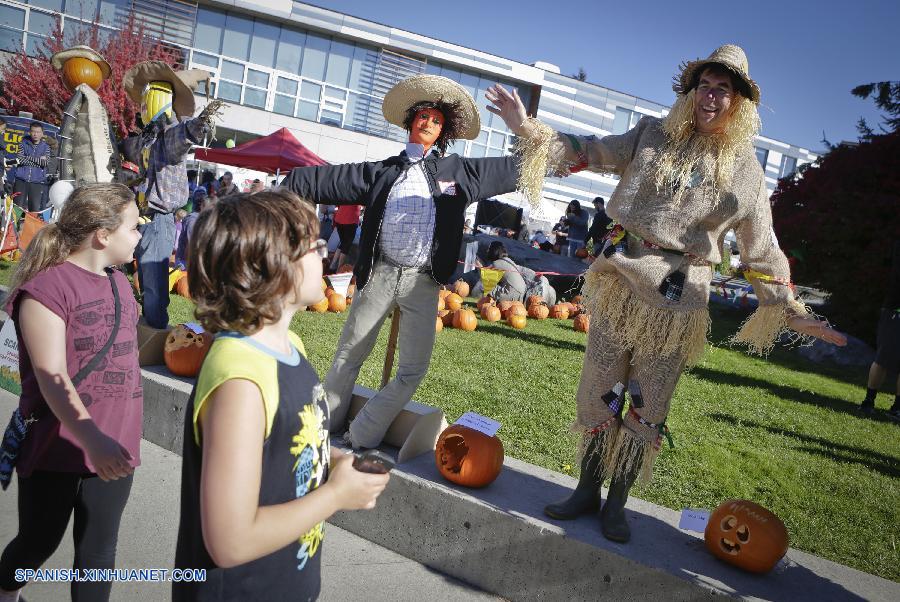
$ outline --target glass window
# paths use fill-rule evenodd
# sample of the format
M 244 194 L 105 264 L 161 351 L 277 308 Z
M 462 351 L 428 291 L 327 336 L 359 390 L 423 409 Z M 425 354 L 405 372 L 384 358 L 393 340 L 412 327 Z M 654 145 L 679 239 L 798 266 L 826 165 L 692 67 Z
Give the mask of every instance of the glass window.
M 243 104 L 249 106 L 261 108 L 265 108 L 266 98 L 266 91 L 247 87 L 244 92 L 244 99 Z
M 0 50 L 3 50 L 11 52 L 18 52 L 22 47 L 23 35 L 21 31 L 12 30 L 4 27 L 0 27 Z
M 779 177 L 783 178 L 792 175 L 796 171 L 797 163 L 797 158 L 787 155 L 783 155 L 781 164 L 780 173 Z
M 441 65 L 437 63 L 430 62 L 426 64 L 425 73 L 429 75 L 441 75 Z
M 347 87 L 353 90 L 363 92 L 371 92 L 371 80 L 366 84 L 363 83 L 364 66 L 374 58 L 374 52 L 363 46 L 356 46 L 351 66 L 349 81 Z
M 503 151 L 500 149 L 492 148 L 488 148 L 487 151 L 486 156 L 489 157 L 498 157 L 503 156 Z
M 301 84 L 301 98 L 318 102 L 321 95 L 322 86 L 305 80 Z
M 769 151 L 764 148 L 755 147 L 755 153 L 757 158 L 760 164 L 764 171 L 766 166 Z
M 99 15 L 98 20 L 101 24 L 113 26 L 118 24 L 117 14 L 124 16 L 131 10 L 131 0 L 100 0 Z
M 290 96 L 285 96 L 280 94 L 276 94 L 274 99 L 273 110 L 276 113 L 290 116 L 294 115 L 295 98 Z
M 342 113 L 323 109 L 320 116 L 319 121 L 324 124 L 328 124 L 333 125 L 340 127 L 342 123 L 343 115 Z
M 304 46 L 306 38 L 306 34 L 289 28 L 282 28 L 276 59 L 275 66 L 277 69 L 291 73 L 299 74 L 303 46 Z
M 477 92 L 479 83 L 479 79 L 477 75 L 475 75 L 468 73 L 462 73 L 460 77 L 459 83 L 466 89 L 473 98 L 477 96 Z
M 89 23 L 85 23 L 68 18 L 64 22 L 64 39 L 67 44 L 72 45 L 78 43 L 85 43 L 90 34 L 91 25 Z
M 193 47 L 203 50 L 209 51 L 217 54 L 221 52 L 221 48 L 222 32 L 225 25 L 225 14 L 217 11 L 200 8 L 197 14 L 197 22 L 193 42 Z
M 350 67 L 354 52 L 354 45 L 333 40 L 330 47 L 327 64 L 326 77 L 325 81 L 332 84 L 340 86 L 347 86 L 350 71 Z
M 30 32 L 37 33 L 43 35 L 49 35 L 55 28 L 55 24 L 56 18 L 46 13 L 33 10 L 30 12 L 28 30 Z
M 244 65 L 223 59 L 220 75 L 220 77 L 238 82 L 243 82 L 244 69 Z
M 612 134 L 624 134 L 630 127 L 630 122 L 633 112 L 631 110 L 620 107 L 616 107 L 615 119 Z
M 269 74 L 255 69 L 247 68 L 246 83 L 255 86 L 262 88 L 268 88 L 269 78 Z
M 297 94 L 298 86 L 298 82 L 289 78 L 279 77 L 277 83 L 276 90 L 279 92 L 295 96 Z
M 225 29 L 227 32 L 227 44 L 223 44 L 222 54 L 234 58 L 242 60 L 247 60 L 248 56 L 251 33 L 253 29 L 253 22 L 250 18 L 241 17 L 230 13 L 226 15 Z
M 631 116 L 629 128 L 630 129 L 636 126 L 640 119 L 644 117 L 644 114 L 636 111 L 633 111 Z
M 347 95 L 347 91 L 339 89 L 329 86 L 325 86 L 325 98 L 334 100 L 339 101 L 346 101 Z
M 98 0 L 67 0 L 65 8 L 65 14 L 84 19 L 93 21 L 97 14 L 98 4 Z
M 446 66 L 442 66 L 440 75 L 448 78 L 454 81 L 459 82 L 461 76 L 461 72 Z
M 452 145 L 448 147 L 448 152 L 457 154 L 461 156 L 465 155 L 465 140 L 456 140 Z
M 472 142 L 469 156 L 475 158 L 480 158 L 485 156 L 487 150 L 485 146 L 481 144 L 473 143 Z
M 241 90 L 242 86 L 237 84 L 221 81 L 219 85 L 218 98 L 238 103 L 240 102 Z
M 194 51 L 192 56 L 193 62 L 200 65 L 214 68 L 218 68 L 219 61 L 218 57 L 206 54 L 196 51 Z
M 488 137 L 488 133 L 486 130 L 482 129 L 479 134 L 475 141 L 476 142 L 480 144 L 486 145 L 487 143 Z
M 205 96 L 207 93 L 207 81 L 203 80 L 197 84 L 194 90 L 196 94 L 197 93 Z M 211 81 L 209 83 L 210 87 L 209 92 L 209 97 L 215 97 L 216 83 Z
M 505 137 L 502 133 L 496 132 L 491 132 L 489 142 L 490 147 L 504 149 L 505 147 Z
M 24 29 L 25 15 L 25 10 L 13 7 L 12 6 L 0 5 L 0 25 L 12 28 Z
M 297 117 L 313 121 L 317 121 L 318 109 L 318 103 L 300 100 L 298 104 L 296 115 Z
M 324 79 L 327 54 L 330 44 L 330 40 L 313 34 L 308 34 L 304 51 L 302 64 L 301 75 L 320 81 Z
M 274 63 L 275 52 L 279 37 L 280 27 L 277 25 L 270 24 L 260 21 L 256 21 L 253 31 L 253 36 L 250 53 L 250 62 L 268 67 L 272 67 Z
M 29 0 L 28 4 L 32 6 L 44 8 L 61 12 L 63 5 L 63 0 Z
M 26 42 L 26 54 L 33 56 L 43 55 L 47 56 L 47 52 L 44 44 L 46 39 L 45 37 L 29 33 Z

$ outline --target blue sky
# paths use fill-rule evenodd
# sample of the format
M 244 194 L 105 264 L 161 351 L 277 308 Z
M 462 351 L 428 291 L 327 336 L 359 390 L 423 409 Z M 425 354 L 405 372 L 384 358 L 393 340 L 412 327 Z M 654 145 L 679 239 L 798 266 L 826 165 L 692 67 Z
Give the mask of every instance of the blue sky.
M 850 90 L 858 84 L 900 78 L 900 0 L 856 0 L 851 2 L 832 0 L 757 0 L 734 3 L 710 0 L 608 2 L 576 0 L 565 2 L 526 0 L 413 2 L 392 0 L 306 0 L 320 6 L 526 63 L 542 60 L 559 66 L 563 74 L 572 75 L 582 66 L 591 82 L 666 104 L 672 103 L 671 79 L 682 60 L 706 56 L 723 43 L 738 43 L 748 52 L 751 75 L 762 89 L 762 134 L 814 150 L 822 149 L 823 130 L 831 143 L 856 139 L 857 118 L 865 117 L 871 125 L 882 122 L 873 102 L 852 97 Z

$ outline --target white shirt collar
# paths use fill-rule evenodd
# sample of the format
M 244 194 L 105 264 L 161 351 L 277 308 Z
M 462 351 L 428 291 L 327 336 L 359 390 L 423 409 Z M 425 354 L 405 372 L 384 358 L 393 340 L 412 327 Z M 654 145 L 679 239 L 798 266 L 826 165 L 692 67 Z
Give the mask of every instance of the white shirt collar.
M 406 153 L 410 161 L 415 162 L 423 159 L 425 155 L 425 148 L 423 144 L 417 143 L 408 142 L 406 145 Z

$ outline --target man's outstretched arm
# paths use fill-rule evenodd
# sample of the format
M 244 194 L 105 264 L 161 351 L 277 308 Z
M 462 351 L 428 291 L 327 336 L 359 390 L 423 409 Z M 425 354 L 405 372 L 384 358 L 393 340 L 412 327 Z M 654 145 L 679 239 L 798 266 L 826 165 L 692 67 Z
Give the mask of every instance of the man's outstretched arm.
M 373 182 L 379 163 L 356 163 L 348 164 L 294 168 L 282 184 L 301 197 L 315 204 L 343 205 L 348 204 L 366 204 L 367 193 Z

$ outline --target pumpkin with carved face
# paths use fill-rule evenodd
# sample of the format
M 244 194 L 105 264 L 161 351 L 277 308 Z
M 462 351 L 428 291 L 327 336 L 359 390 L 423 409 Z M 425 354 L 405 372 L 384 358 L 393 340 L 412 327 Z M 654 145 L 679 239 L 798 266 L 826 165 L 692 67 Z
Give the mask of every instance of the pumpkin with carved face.
M 194 377 L 199 373 L 202 363 L 213 341 L 212 335 L 203 331 L 197 332 L 195 327 L 189 327 L 181 323 L 170 330 L 166 338 L 164 350 L 164 360 L 167 367 L 172 373 L 179 376 Z
M 746 500 L 728 500 L 714 510 L 705 529 L 705 545 L 713 555 L 727 562 L 745 570 L 756 573 L 765 573 L 771 570 L 786 553 L 789 543 L 787 530 L 784 524 L 775 514 L 756 503 Z

